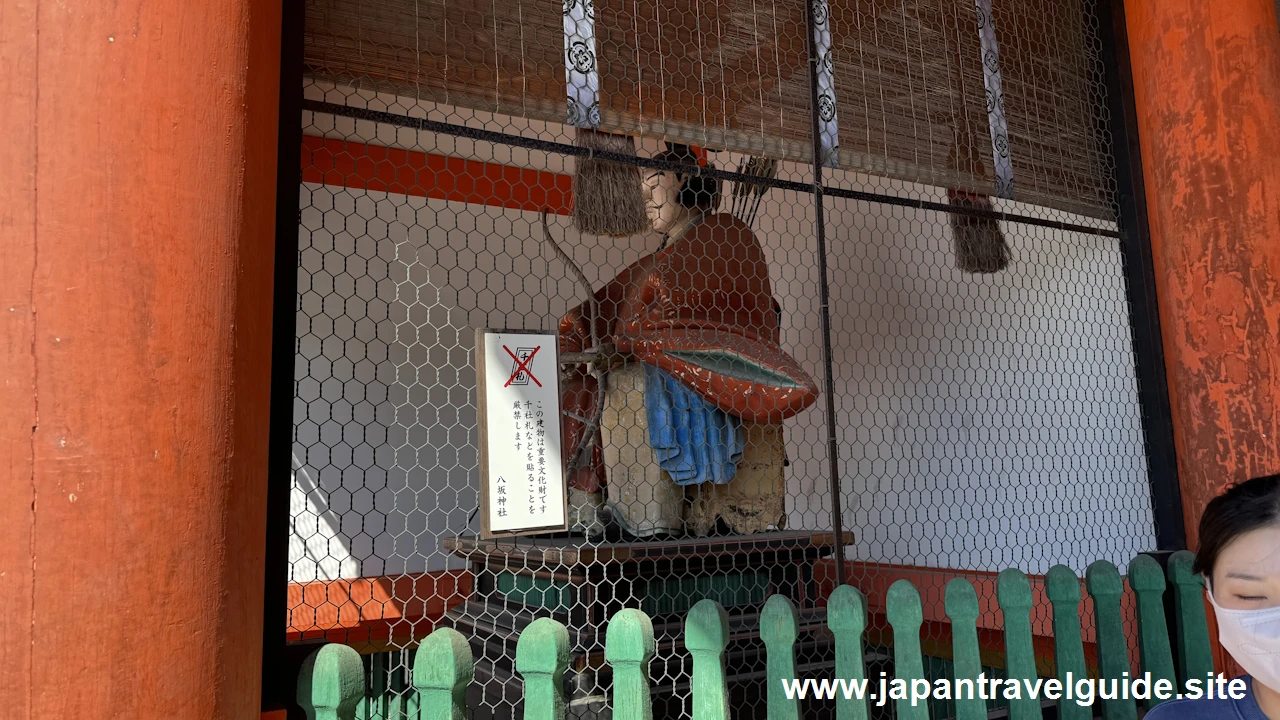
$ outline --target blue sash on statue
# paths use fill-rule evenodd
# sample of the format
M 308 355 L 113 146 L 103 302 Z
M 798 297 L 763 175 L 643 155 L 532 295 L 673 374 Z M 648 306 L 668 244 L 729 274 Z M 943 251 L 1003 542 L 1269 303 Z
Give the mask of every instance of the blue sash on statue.
M 724 412 L 659 368 L 645 363 L 645 402 L 650 444 L 661 467 L 677 485 L 692 485 L 707 482 L 726 484 L 733 479 L 738 461 L 743 454 L 744 442 L 741 420 Z

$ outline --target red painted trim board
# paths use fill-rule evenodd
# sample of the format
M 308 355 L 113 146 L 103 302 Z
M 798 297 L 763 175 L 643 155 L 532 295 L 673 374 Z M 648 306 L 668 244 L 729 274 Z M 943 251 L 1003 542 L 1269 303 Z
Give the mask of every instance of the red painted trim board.
M 302 182 L 329 185 L 540 212 L 545 209 L 554 214 L 568 215 L 572 207 L 572 177 L 568 175 L 336 139 L 304 136 L 301 149 Z
M 376 650 L 394 639 L 400 644 L 425 637 L 444 613 L 464 600 L 472 591 L 473 579 L 469 571 L 459 570 L 388 577 L 380 577 L 292 584 L 289 589 L 289 641 L 321 638 Z M 950 625 L 943 606 L 945 584 L 955 577 L 964 577 L 974 584 L 980 601 L 979 638 L 985 661 L 995 664 L 1003 663 L 1002 617 L 995 599 L 997 573 L 857 562 L 848 562 L 848 575 L 868 599 L 868 642 L 892 643 L 884 613 L 887 588 L 901 578 L 911 581 L 921 593 L 925 620 L 920 636 L 930 653 L 945 657 L 950 655 Z M 1051 613 L 1040 576 L 1029 576 L 1036 599 L 1032 617 L 1037 663 L 1045 673 L 1054 667 Z M 1091 607 L 1086 599 L 1080 606 L 1087 662 L 1093 664 L 1095 655 Z M 835 584 L 819 581 L 819 604 L 823 604 Z M 1134 627 L 1133 605 L 1128 601 L 1125 606 L 1125 627 Z M 1138 659 L 1136 636 L 1130 638 L 1130 657 L 1136 671 Z M 819 568 L 816 577 L 833 577 L 832 573 Z
M 464 570 L 290 584 L 288 592 L 289 621 L 287 635 L 289 641 L 323 638 L 333 641 L 351 643 L 403 636 L 421 637 L 430 632 L 435 621 L 451 608 L 465 600 L 472 590 L 472 574 Z

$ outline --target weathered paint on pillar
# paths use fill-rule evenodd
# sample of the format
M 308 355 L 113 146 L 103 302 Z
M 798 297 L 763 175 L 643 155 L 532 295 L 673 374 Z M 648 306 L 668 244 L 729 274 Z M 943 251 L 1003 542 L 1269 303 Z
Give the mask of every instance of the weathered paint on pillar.
M 1199 517 L 1206 503 L 1229 483 L 1280 470 L 1280 242 L 1280 37 L 1273 0 L 1127 0 L 1125 4 L 1148 209 L 1188 541 L 1195 548 Z
M 0 128 L 4 128 L 4 142 L 0 142 L 0 171 L 5 179 L 0 184 L 0 708 L 18 718 L 29 717 L 31 678 L 30 626 L 33 601 L 31 593 L 33 568 L 31 553 L 34 518 L 32 427 L 36 424 L 35 359 L 32 350 L 34 319 L 30 303 L 35 263 L 36 215 L 35 168 L 36 148 L 36 59 L 33 51 L 36 25 L 36 0 L 8 0 L 0 6 L 0 101 Z
M 267 0 L 86 0 L 68 3 L 7 0 L 0 5 L 0 116 L 7 136 L 0 146 L 0 243 L 0 584 L 0 715 L 17 718 L 259 718 L 263 554 L 280 20 L 280 3 Z

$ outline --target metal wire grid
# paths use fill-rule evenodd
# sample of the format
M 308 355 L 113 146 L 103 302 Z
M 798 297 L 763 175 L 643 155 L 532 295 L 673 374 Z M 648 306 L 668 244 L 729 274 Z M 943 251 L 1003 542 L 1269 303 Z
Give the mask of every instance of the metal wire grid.
M 481 553 L 449 550 L 446 540 L 476 533 L 477 483 L 472 342 L 474 327 L 552 330 L 586 293 L 542 238 L 540 209 L 551 208 L 551 232 L 597 289 L 662 245 L 656 232 L 613 238 L 578 234 L 567 213 L 566 182 L 581 157 L 565 124 L 559 14 L 538 3 L 312 1 L 309 5 L 300 224 L 290 628 L 295 638 L 325 637 L 383 651 L 411 648 L 443 611 L 495 639 L 477 648 L 476 717 L 510 716 L 519 694 L 501 675 L 511 665 L 509 635 L 534 614 L 550 612 L 570 620 L 578 652 L 589 661 L 603 651 L 600 614 L 583 611 L 588 594 L 608 608 L 641 602 L 658 617 L 677 617 L 692 593 L 713 593 L 747 613 L 764 591 L 795 591 L 802 579 L 704 563 L 667 564 L 640 597 L 590 560 L 571 583 L 563 566 L 496 559 L 478 575 L 467 571 Z M 914 577 L 927 604 L 940 605 L 945 577 L 965 575 L 993 593 L 982 573 L 1013 567 L 1038 574 L 1061 562 L 1079 572 L 1100 557 L 1124 567 L 1133 554 L 1155 546 L 1118 234 L 1106 199 L 1114 188 L 1097 63 L 1097 30 L 1082 6 L 997 4 L 992 13 L 1000 33 L 1007 102 L 1016 187 L 1038 204 L 997 198 L 968 216 L 994 218 L 1011 251 L 1009 268 L 986 276 L 955 269 L 955 217 L 946 188 L 989 190 L 994 170 L 981 90 L 980 42 L 969 4 L 922 2 L 832 3 L 842 155 L 861 164 L 822 173 L 836 430 L 851 582 L 871 594 L 898 577 Z M 596 4 L 605 117 L 637 136 L 638 165 L 673 142 L 705 142 L 713 168 L 736 172 L 751 156 L 774 158 L 780 166 L 751 222 L 779 309 L 779 344 L 825 392 L 812 179 L 803 4 L 722 2 L 681 8 Z M 824 396 L 786 422 L 782 519 L 771 531 L 830 531 L 832 505 Z M 662 625 L 652 680 L 674 716 L 689 704 L 677 624 Z M 392 696 L 406 687 L 407 654 L 395 652 L 369 665 Z M 608 678 L 577 674 L 579 700 L 604 697 Z M 827 559 L 812 564 L 816 593 L 835 582 L 834 565 Z M 817 672 L 827 650 L 814 634 L 799 659 Z M 744 642 L 734 657 L 744 672 L 760 660 Z M 645 443 L 628 436 L 613 452 L 641 452 Z M 930 624 L 925 641 L 942 642 L 944 629 Z M 578 545 L 601 549 L 611 538 L 586 538 Z M 736 207 L 727 182 L 726 178 L 722 212 Z M 762 545 L 782 558 L 784 542 Z M 873 615 L 872 636 L 887 626 Z

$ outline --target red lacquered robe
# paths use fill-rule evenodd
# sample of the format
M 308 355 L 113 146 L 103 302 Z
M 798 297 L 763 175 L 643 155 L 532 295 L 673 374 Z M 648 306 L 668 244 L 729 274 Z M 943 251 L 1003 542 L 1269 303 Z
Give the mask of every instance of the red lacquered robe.
M 602 342 L 613 342 L 618 350 L 660 368 L 726 412 L 749 422 L 776 424 L 810 406 L 819 394 L 815 384 L 794 359 L 779 347 L 779 308 L 771 293 L 768 267 L 761 247 L 745 223 L 726 213 L 704 217 L 666 247 L 632 264 L 594 294 L 599 307 L 595 331 Z M 586 418 L 593 413 L 598 390 L 594 379 L 580 370 L 564 384 L 564 410 Z M 561 352 L 581 352 L 591 343 L 586 303 L 565 314 L 559 326 Z M 587 492 L 597 492 L 603 480 L 598 441 L 591 466 L 572 475 L 570 485 Z M 564 444 L 566 460 L 581 439 L 583 422 L 564 416 Z

